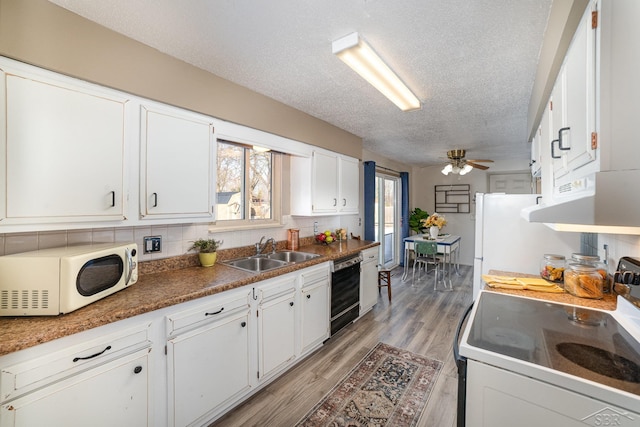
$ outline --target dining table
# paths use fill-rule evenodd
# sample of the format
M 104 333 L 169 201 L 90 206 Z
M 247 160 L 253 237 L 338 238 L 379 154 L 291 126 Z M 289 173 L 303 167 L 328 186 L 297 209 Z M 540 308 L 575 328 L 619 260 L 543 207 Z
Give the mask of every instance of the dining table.
M 451 277 L 452 269 L 455 268 L 455 272 L 459 275 L 459 256 L 461 237 L 457 235 L 447 234 L 441 234 L 435 240 L 437 243 L 438 253 L 443 255 L 443 266 L 446 272 L 446 277 L 449 282 L 449 286 L 452 290 L 452 282 Z M 404 258 L 404 267 L 402 279 L 404 282 L 408 278 L 410 255 L 414 250 L 415 242 L 426 241 L 434 241 L 427 235 L 420 234 L 407 237 L 403 239 L 405 255 Z

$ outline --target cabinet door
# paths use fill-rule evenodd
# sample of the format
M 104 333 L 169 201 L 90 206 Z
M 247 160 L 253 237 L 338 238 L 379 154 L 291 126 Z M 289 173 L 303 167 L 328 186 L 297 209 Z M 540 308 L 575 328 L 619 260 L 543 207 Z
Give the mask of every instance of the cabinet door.
M 188 113 L 151 109 L 151 107 L 142 107 L 142 154 L 141 211 L 143 216 L 164 217 L 211 217 L 211 187 L 210 170 L 212 155 L 212 124 Z
M 547 149 L 550 150 L 552 172 L 554 181 L 564 176 L 568 173 L 565 151 L 560 149 L 559 142 L 559 136 L 560 130 L 566 126 L 565 110 L 564 109 L 565 97 L 564 93 L 565 87 L 566 70 L 563 66 L 559 74 L 553 89 L 550 101 L 551 114 L 550 121 L 551 126 L 550 141 Z
M 339 177 L 340 179 L 339 212 L 352 212 L 357 213 L 359 206 L 359 164 L 356 159 L 340 158 L 340 172 Z
M 554 151 L 557 158 L 552 159 L 553 169 L 554 186 L 558 188 L 559 194 L 570 190 L 560 188 L 575 179 L 573 172 L 596 160 L 597 156 L 597 139 L 592 145 L 592 136 L 596 131 L 596 29 L 592 28 L 592 19 L 591 12 L 596 9 L 596 2 L 592 2 L 583 16 L 570 45 L 552 95 L 553 105 L 553 127 Z
M 0 407 L 0 427 L 20 427 L 43 426 L 57 427 L 76 426 L 144 426 L 151 425 L 148 419 L 148 365 L 149 353 L 146 349 L 97 367 L 19 398 Z
M 367 312 L 377 303 L 378 297 L 378 264 L 379 262 L 378 247 L 375 247 L 362 252 L 363 257 L 363 261 L 361 265 L 360 292 L 360 315 L 361 315 Z
M 295 290 L 290 291 L 278 297 L 260 302 L 258 309 L 258 342 L 259 376 L 261 381 L 286 366 L 295 356 Z
M 314 213 L 335 213 L 338 209 L 338 160 L 337 155 L 329 154 L 314 151 L 312 161 L 312 209 Z
M 182 334 L 168 342 L 167 346 L 169 370 L 169 426 L 185 426 L 206 415 L 213 416 L 217 406 L 249 389 L 249 335 L 248 331 L 249 311 L 243 310 L 234 314 L 187 333 Z
M 301 316 L 302 320 L 301 325 L 301 354 L 305 354 L 319 344 L 329 337 L 330 329 L 330 299 L 329 295 L 330 291 L 328 278 L 303 287 L 301 291 Z
M 124 169 L 125 107 L 127 101 L 80 85 L 76 86 L 51 80 L 25 77 L 6 73 L 6 218 L 13 223 L 56 222 L 69 221 L 122 220 L 125 201 L 123 173 Z
M 565 100 L 562 106 L 565 110 L 566 122 L 564 129 L 559 136 L 563 146 L 571 148 L 566 151 L 568 170 L 574 170 L 596 159 L 596 146 L 592 146 L 591 134 L 596 131 L 595 126 L 595 89 L 596 85 L 595 74 L 595 34 L 596 30 L 592 28 L 591 8 L 588 8 L 579 25 L 566 57 L 564 66 L 565 72 Z

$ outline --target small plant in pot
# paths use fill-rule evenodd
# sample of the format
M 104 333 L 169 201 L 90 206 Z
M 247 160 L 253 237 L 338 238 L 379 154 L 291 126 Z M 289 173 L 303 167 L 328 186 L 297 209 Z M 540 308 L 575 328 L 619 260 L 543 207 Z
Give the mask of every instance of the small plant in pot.
M 217 257 L 217 250 L 220 245 L 222 245 L 223 241 L 218 241 L 214 239 L 199 239 L 194 241 L 192 245 L 189 249 L 189 251 L 194 250 L 198 251 L 199 258 L 200 262 L 203 267 L 209 267 L 214 265 L 216 261 Z

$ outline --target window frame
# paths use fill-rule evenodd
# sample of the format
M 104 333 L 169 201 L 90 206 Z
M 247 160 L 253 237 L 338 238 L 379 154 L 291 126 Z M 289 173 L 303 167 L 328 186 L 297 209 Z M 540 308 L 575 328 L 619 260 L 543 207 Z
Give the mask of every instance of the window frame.
M 215 221 L 210 224 L 210 231 L 217 231 L 247 229 L 266 228 L 282 226 L 282 176 L 283 154 L 279 152 L 271 150 L 272 159 L 271 170 L 271 218 L 267 219 L 251 219 L 250 210 L 251 205 L 250 201 L 251 193 L 246 184 L 249 178 L 249 167 L 250 157 L 247 151 L 244 152 L 244 175 L 243 206 L 245 219 L 236 219 L 226 220 L 215 218 Z M 218 152 L 219 144 L 221 143 L 239 146 L 247 150 L 253 150 L 253 146 L 227 139 L 218 138 L 216 141 L 216 160 L 218 157 Z M 218 177 L 217 160 L 216 162 L 214 193 L 216 209 L 213 211 L 217 212 L 217 183 Z

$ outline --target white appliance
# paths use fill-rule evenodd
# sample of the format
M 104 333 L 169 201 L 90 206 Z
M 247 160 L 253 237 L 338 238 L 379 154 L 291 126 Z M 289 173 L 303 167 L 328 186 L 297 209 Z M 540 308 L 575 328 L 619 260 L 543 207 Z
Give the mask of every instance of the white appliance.
M 482 286 L 481 275 L 492 269 L 496 270 L 534 274 L 539 274 L 540 262 L 544 254 L 560 254 L 569 258 L 572 253 L 580 251 L 580 233 L 554 231 L 542 223 L 529 223 L 520 214 L 522 209 L 536 203 L 537 194 L 492 194 L 477 193 L 475 197 L 476 207 L 475 242 L 473 296 L 475 301 Z
M 459 376 L 458 413 L 458 426 L 471 427 L 528 427 L 551 426 L 573 427 L 594 426 L 640 426 L 640 310 L 619 295 L 616 311 L 604 311 L 482 290 L 474 305 L 461 338 L 462 319 L 458 327 L 454 350 Z
M 86 245 L 47 249 L 4 256 L 0 257 L 0 315 L 5 316 L 56 315 L 70 312 L 99 300 L 137 282 L 137 245 L 133 242 L 108 244 Z

